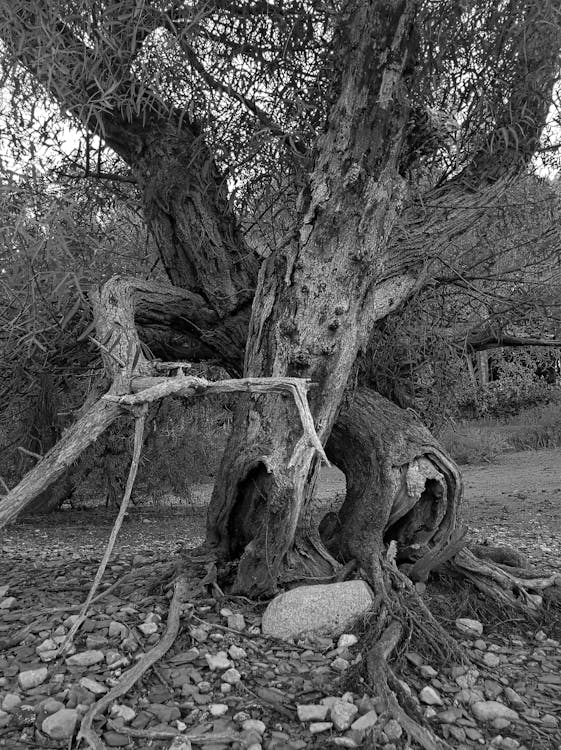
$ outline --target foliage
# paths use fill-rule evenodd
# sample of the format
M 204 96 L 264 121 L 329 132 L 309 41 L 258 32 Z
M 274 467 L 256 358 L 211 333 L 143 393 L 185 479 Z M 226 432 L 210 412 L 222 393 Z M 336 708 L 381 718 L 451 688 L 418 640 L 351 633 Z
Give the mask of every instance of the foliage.
M 522 380 L 514 378 L 504 378 L 477 388 L 467 388 L 458 396 L 458 408 L 461 418 L 474 419 L 490 418 L 500 420 L 505 420 L 518 415 L 525 410 L 534 407 L 545 407 L 550 404 L 554 406 L 561 402 L 561 389 L 557 386 L 551 385 L 542 380 Z

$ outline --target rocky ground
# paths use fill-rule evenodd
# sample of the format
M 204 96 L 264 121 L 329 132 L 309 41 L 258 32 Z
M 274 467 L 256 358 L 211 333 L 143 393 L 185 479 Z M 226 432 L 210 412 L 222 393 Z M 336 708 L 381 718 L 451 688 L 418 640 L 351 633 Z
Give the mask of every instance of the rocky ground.
M 165 629 L 174 567 L 168 561 L 189 528 L 189 546 L 194 546 L 202 537 L 203 521 L 200 513 L 163 507 L 131 512 L 101 587 L 102 594 L 93 605 L 67 656 L 56 655 L 89 589 L 113 520 L 110 514 L 98 512 L 65 512 L 46 519 L 28 519 L 6 530 L 0 561 L 0 748 L 70 748 L 80 719 L 91 705 L 111 691 L 125 672 L 160 642 Z M 289 750 L 344 747 L 399 749 L 414 747 L 400 723 L 385 714 L 377 693 L 361 680 L 360 651 L 351 632 L 335 640 L 318 638 L 291 644 L 262 635 L 261 616 L 265 607 L 242 599 L 215 598 L 208 589 L 197 601 L 169 652 L 129 691 L 115 700 L 93 725 L 106 747 L 223 750 Z M 405 650 L 396 666 L 411 701 L 435 732 L 453 748 L 561 748 L 561 670 L 560 623 L 546 618 L 536 625 L 512 613 L 486 620 L 459 596 L 439 611 L 443 623 L 464 644 L 471 658 L 469 663 L 446 663 L 427 656 L 431 649 Z M 527 553 L 533 565 L 560 568 L 561 486 L 559 451 L 507 456 L 500 465 L 466 471 L 466 520 L 472 523 L 476 541 L 509 542 Z M 331 475 L 324 484 L 332 500 L 337 479 Z

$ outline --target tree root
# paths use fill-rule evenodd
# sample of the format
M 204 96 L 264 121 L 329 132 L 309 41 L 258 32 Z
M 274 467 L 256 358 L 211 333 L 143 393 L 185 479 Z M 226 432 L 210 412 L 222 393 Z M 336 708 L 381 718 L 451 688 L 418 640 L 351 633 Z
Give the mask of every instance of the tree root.
M 397 620 L 392 620 L 386 628 L 377 642 L 368 652 L 366 656 L 366 664 L 369 678 L 371 683 L 382 699 L 388 712 L 405 730 L 409 737 L 418 743 L 425 750 L 451 750 L 450 746 L 416 721 L 407 714 L 400 704 L 395 693 L 388 684 L 388 676 L 390 672 L 387 662 L 389 656 L 399 643 L 403 633 L 403 628 Z
M 535 609 L 541 604 L 542 598 L 538 592 L 555 585 L 561 579 L 561 574 L 555 573 L 546 576 L 534 577 L 521 576 L 509 571 L 508 566 L 477 558 L 473 553 L 465 549 L 456 555 L 449 564 L 452 570 L 467 578 L 483 593 L 496 598 L 502 603 Z M 516 568 L 516 573 L 521 572 Z
M 159 730 L 141 730 L 121 725 L 109 719 L 108 726 L 115 731 L 133 738 L 153 740 L 173 740 L 177 737 L 195 744 L 207 744 L 218 743 L 230 744 L 237 741 L 240 741 L 240 737 L 234 733 L 212 733 L 200 734 L 180 733 L 169 731 Z
M 189 590 L 189 584 L 186 576 L 180 576 L 175 582 L 173 595 L 169 609 L 166 630 L 159 642 L 132 667 L 124 673 L 117 684 L 88 710 L 82 720 L 78 734 L 77 741 L 84 739 L 92 750 L 106 750 L 106 747 L 92 727 L 92 723 L 96 716 L 105 711 L 114 701 L 128 692 L 145 673 L 149 668 L 164 656 L 174 643 L 179 631 L 183 606 Z

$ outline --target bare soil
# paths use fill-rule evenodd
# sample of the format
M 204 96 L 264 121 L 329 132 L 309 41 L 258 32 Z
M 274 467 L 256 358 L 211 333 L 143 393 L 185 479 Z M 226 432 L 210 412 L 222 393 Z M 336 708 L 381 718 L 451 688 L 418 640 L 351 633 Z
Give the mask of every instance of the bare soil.
M 532 561 L 559 568 L 561 557 L 561 449 L 506 454 L 493 464 L 464 467 L 465 493 L 461 520 L 470 527 L 471 537 L 478 542 L 513 545 L 525 552 Z M 87 557 L 101 556 L 116 514 L 116 509 L 94 508 L 79 510 L 69 508 L 55 513 L 25 517 L 4 531 L 1 556 L 30 557 L 36 560 L 70 556 Z M 203 540 L 205 531 L 204 511 L 212 490 L 211 484 L 194 485 L 189 500 L 166 497 L 159 503 L 133 506 L 117 540 L 116 554 L 136 553 L 150 550 L 157 554 L 173 552 L 181 546 L 195 547 Z M 334 468 L 326 468 L 322 472 L 316 495 L 318 510 L 336 508 L 344 499 L 345 483 L 343 474 Z

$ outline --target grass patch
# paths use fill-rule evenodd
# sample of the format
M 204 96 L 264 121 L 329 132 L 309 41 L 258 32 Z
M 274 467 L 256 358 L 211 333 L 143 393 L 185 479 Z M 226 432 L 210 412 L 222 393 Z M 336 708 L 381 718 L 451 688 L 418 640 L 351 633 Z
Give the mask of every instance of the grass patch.
M 467 421 L 447 426 L 440 434 L 439 439 L 455 461 L 461 464 L 471 464 L 490 463 L 506 452 L 512 451 L 533 450 L 561 447 L 561 404 L 555 403 L 525 409 L 518 414 L 502 421 L 494 419 L 484 419 Z

